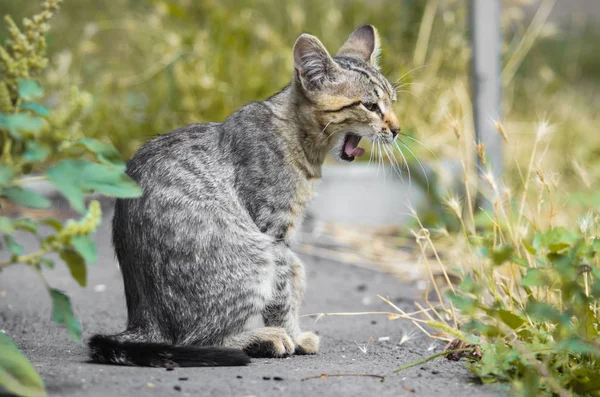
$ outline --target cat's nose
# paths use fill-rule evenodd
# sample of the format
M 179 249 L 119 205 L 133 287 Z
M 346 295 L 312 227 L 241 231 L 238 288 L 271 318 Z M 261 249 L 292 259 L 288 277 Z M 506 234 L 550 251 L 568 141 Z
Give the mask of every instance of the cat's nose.
M 401 127 L 392 127 L 394 128 L 390 128 L 391 133 L 394 138 L 397 136 L 401 129 L 399 128 Z

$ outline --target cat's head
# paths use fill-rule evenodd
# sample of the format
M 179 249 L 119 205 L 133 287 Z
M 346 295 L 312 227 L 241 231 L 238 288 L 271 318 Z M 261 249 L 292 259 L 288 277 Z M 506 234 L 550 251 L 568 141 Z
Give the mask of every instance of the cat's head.
M 374 142 L 392 143 L 400 129 L 399 121 L 392 108 L 392 104 L 396 99 L 396 91 L 393 86 L 380 72 L 377 64 L 380 46 L 377 30 L 372 25 L 363 25 L 353 32 L 335 56 L 330 55 L 318 38 L 308 34 L 301 34 L 296 41 L 293 52 L 294 56 L 295 72 L 293 84 L 299 89 L 309 104 L 312 115 L 322 130 L 316 138 L 322 144 L 328 148 L 334 157 L 343 161 L 351 161 L 365 152 L 358 146 L 360 139 L 364 137 Z

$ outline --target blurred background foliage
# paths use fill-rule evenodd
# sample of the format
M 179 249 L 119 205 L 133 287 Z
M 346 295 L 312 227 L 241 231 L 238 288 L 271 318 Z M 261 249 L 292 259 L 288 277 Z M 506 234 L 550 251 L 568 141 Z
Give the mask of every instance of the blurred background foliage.
M 425 143 L 431 151 L 406 140 L 420 158 L 437 169 L 436 188 L 442 187 L 439 196 L 452 179 L 441 160 L 458 157 L 454 132 L 466 137 L 465 151 L 474 150 L 469 81 L 470 54 L 467 0 L 441 0 L 362 1 L 358 0 L 296 0 L 281 2 L 262 0 L 80 0 L 66 2 L 48 35 L 49 53 L 53 55 L 43 81 L 50 92 L 67 92 L 62 88 L 76 85 L 93 96 L 93 106 L 80 125 L 85 136 L 112 142 L 126 160 L 145 140 L 189 123 L 222 120 L 245 103 L 266 98 L 287 84 L 292 74 L 291 48 L 298 34 L 305 31 L 317 35 L 333 53 L 354 28 L 363 23 L 372 23 L 378 27 L 383 40 L 382 69 L 392 82 L 401 82 L 396 110 L 403 124 L 404 130 Z M 584 185 L 591 186 L 600 174 L 600 136 L 597 132 L 600 102 L 596 93 L 600 82 L 600 46 L 599 33 L 595 25 L 575 15 L 560 25 L 541 23 L 534 18 L 537 3 L 525 0 L 506 0 L 503 5 L 502 24 L 504 31 L 504 117 L 502 122 L 510 140 L 506 151 L 509 177 L 519 180 L 519 169 L 525 167 L 536 133 L 536 123 L 546 119 L 554 127 L 542 145 L 552 141 L 539 165 L 549 164 L 564 180 L 566 189 L 576 193 Z M 29 0 L 1 2 L 0 14 L 11 14 L 17 21 L 35 10 L 40 2 Z M 589 197 L 574 194 L 573 199 L 589 205 Z M 64 99 L 50 96 L 47 105 L 52 107 Z M 0 38 L 7 33 L 2 27 Z

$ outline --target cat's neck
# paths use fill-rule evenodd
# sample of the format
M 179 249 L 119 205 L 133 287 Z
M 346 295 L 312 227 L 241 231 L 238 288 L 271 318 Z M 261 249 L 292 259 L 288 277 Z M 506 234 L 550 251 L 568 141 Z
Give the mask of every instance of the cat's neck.
M 290 156 L 297 166 L 305 169 L 313 177 L 320 177 L 322 164 L 323 164 L 327 153 L 327 148 L 323 146 L 318 137 L 321 128 L 314 118 L 312 110 L 312 106 L 304 96 L 296 90 L 293 83 L 286 87 L 279 93 L 274 95 L 265 101 L 271 108 L 279 126 L 281 136 L 285 138 L 286 145 Z

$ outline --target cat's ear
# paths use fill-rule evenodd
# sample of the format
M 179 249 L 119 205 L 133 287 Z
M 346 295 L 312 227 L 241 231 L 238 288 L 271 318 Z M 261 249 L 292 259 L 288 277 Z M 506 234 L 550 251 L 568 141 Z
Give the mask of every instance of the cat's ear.
M 376 28 L 371 25 L 363 25 L 358 28 L 352 33 L 344 44 L 339 50 L 337 55 L 356 58 L 366 62 L 377 68 L 378 68 L 378 58 L 381 50 L 379 36 Z
M 304 33 L 299 36 L 294 45 L 293 51 L 294 59 L 294 64 L 297 75 L 300 79 L 302 84 L 308 89 L 319 87 L 329 81 L 335 80 L 336 73 L 340 73 L 341 69 L 334 61 L 318 38 L 309 34 Z

